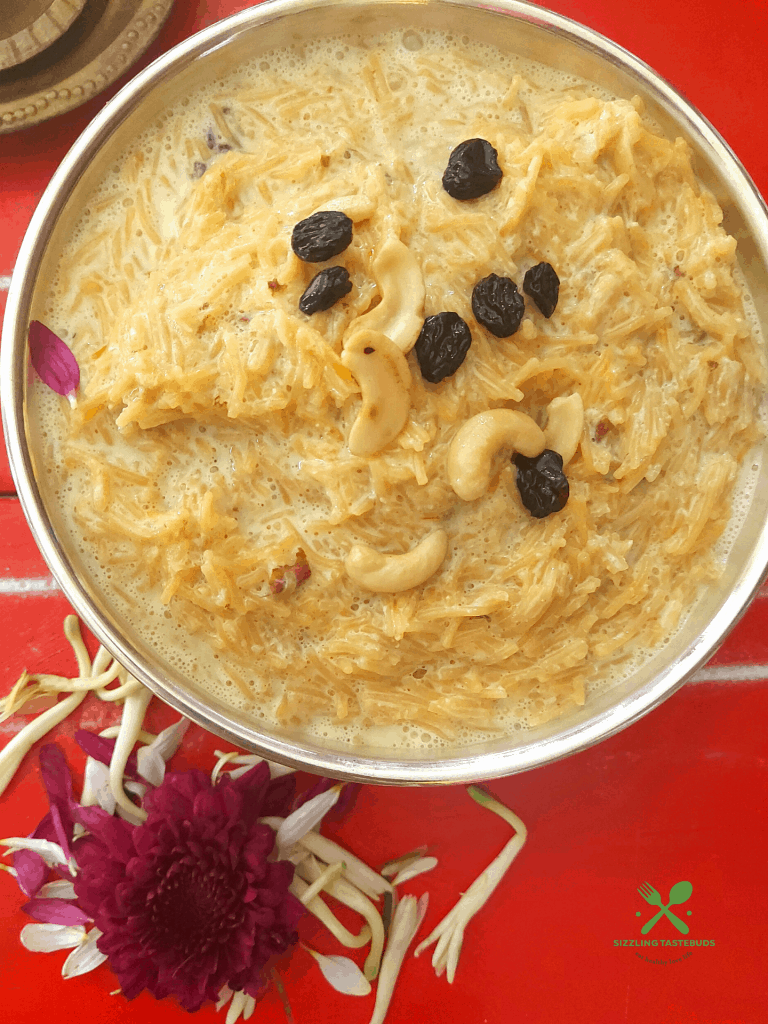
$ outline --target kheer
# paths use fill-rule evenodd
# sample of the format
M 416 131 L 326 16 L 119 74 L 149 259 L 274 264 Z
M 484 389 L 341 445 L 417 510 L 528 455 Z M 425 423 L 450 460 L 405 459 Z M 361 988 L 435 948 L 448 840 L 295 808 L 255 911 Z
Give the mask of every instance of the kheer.
M 71 344 L 84 379 L 75 411 L 42 395 L 51 476 L 78 534 L 79 548 L 106 589 L 169 661 L 247 714 L 358 740 L 370 727 L 396 725 L 399 744 L 417 744 L 426 730 L 437 742 L 540 723 L 589 698 L 590 689 L 618 677 L 630 658 L 664 644 L 718 570 L 717 544 L 731 518 L 734 481 L 760 432 L 755 417 L 764 374 L 760 344 L 717 203 L 697 182 L 685 142 L 666 140 L 644 118 L 641 102 L 608 97 L 587 83 L 436 33 L 407 31 L 359 44 L 344 37 L 264 56 L 178 105 L 139 138 L 95 194 L 36 314 Z M 546 431 L 551 403 L 575 395 L 584 410 L 583 430 L 566 468 L 570 498 L 562 511 L 537 520 L 521 505 L 510 449 L 493 454 L 485 491 L 472 501 L 458 497 L 446 471 L 451 442 L 464 423 L 490 410 L 516 410 Z M 411 337 L 426 316 L 456 312 L 471 330 L 471 346 L 457 371 L 435 385 L 425 381 L 407 344 L 407 418 L 392 440 L 370 455 L 349 441 L 361 409 L 361 382 L 345 361 L 345 343 L 364 327 L 390 339 Z M 327 310 L 304 315 L 298 303 L 321 264 L 305 264 L 290 248 L 292 229 L 313 212 L 343 211 L 355 224 L 351 244 L 326 264 L 346 268 L 353 288 Z M 472 316 L 472 288 L 492 273 L 518 281 L 542 260 L 555 268 L 561 284 L 557 308 L 548 319 L 529 301 L 519 330 L 497 339 Z M 350 576 L 344 562 L 355 547 L 400 557 L 442 531 L 445 555 L 426 582 L 391 594 L 364 588 Z M 467 202 L 450 197 L 440 183 L 449 155 L 463 139 L 489 140 L 504 175 L 492 192 Z M 270 581 L 296 564 L 309 566 L 310 578 L 276 591 Z

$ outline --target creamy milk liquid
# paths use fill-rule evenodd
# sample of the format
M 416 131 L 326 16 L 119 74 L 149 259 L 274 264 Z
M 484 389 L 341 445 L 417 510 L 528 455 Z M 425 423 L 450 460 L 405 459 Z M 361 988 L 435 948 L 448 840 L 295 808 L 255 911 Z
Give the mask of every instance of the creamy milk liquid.
M 171 244 L 178 232 L 179 215 L 192 193 L 241 152 L 258 153 L 260 117 L 279 121 L 287 139 L 300 136 L 306 124 L 322 124 L 324 115 L 323 93 L 338 79 L 346 95 L 351 121 L 365 125 L 364 150 L 376 152 L 383 179 L 374 187 L 388 189 L 394 217 L 405 217 L 400 236 L 416 253 L 428 281 L 425 314 L 467 305 L 472 269 L 451 268 L 452 252 L 462 252 L 462 217 L 472 218 L 472 203 L 461 209 L 454 235 L 441 227 L 435 213 L 434 228 L 409 221 L 408 202 L 416 204 L 432 200 L 440 204 L 439 181 L 448 153 L 457 143 L 478 133 L 491 139 L 495 124 L 508 135 L 520 132 L 519 152 L 525 152 L 531 127 L 529 110 L 546 121 L 547 112 L 572 91 L 574 122 L 589 115 L 589 96 L 608 102 L 612 99 L 591 86 L 547 68 L 504 56 L 493 49 L 434 33 L 409 31 L 385 36 L 364 49 L 343 38 L 316 42 L 302 49 L 261 56 L 232 74 L 229 79 L 215 82 L 167 112 L 159 122 L 137 139 L 90 201 L 61 261 L 61 269 L 35 314 L 69 343 L 80 360 L 86 383 L 89 378 L 89 358 L 99 359 L 105 319 L 111 323 L 121 312 L 112 305 L 121 299 L 108 272 L 88 266 L 89 245 L 107 247 L 103 236 L 131 238 L 133 265 L 127 257 L 113 255 L 114 266 L 127 266 L 125 273 L 133 277 L 153 270 L 151 246 Z M 267 668 L 262 679 L 256 666 L 244 670 L 242 659 L 237 659 L 236 671 L 256 688 L 252 705 L 230 676 L 235 669 L 225 650 L 210 646 L 203 631 L 191 639 L 183 610 L 174 618 L 174 597 L 164 603 L 159 600 L 165 581 L 146 589 L 146 564 L 142 553 L 156 542 L 149 536 L 134 548 L 117 535 L 111 544 L 96 543 L 75 524 L 75 506 L 103 503 L 107 512 L 116 508 L 110 496 L 99 495 L 99 474 L 84 452 L 97 453 L 92 436 L 81 442 L 75 437 L 76 454 L 67 438 L 70 410 L 66 403 L 37 383 L 34 395 L 50 486 L 67 512 L 72 540 L 98 584 L 130 622 L 141 621 L 141 634 L 174 668 L 198 681 L 215 697 L 268 726 L 273 725 L 284 692 L 279 672 Z M 315 583 L 314 600 L 323 601 L 321 560 L 337 564 L 349 539 L 337 542 L 331 532 L 317 523 L 329 517 L 329 504 L 319 505 L 316 479 L 308 480 L 307 486 L 295 485 L 310 464 L 321 474 L 309 452 L 317 450 L 328 430 L 327 422 L 302 420 L 300 427 L 307 440 L 297 447 L 291 431 L 270 440 L 269 465 L 284 466 L 293 482 L 288 490 L 277 474 L 263 473 L 258 439 L 247 416 L 230 407 L 228 416 L 201 414 L 171 422 L 167 436 L 183 430 L 187 454 L 175 453 L 156 486 L 164 496 L 192 490 L 215 493 L 234 518 L 245 544 L 257 546 L 282 529 L 288 515 L 297 537 L 318 545 L 316 563 L 308 549 L 306 553 L 314 576 L 301 592 L 303 600 Z M 300 726 L 321 740 L 355 745 L 384 744 L 394 749 L 446 748 L 503 733 L 521 732 L 558 712 L 548 704 L 544 681 L 539 687 L 492 698 L 492 721 L 486 729 L 457 705 L 454 717 L 446 721 L 445 730 L 430 727 L 417 712 L 410 721 L 377 721 L 374 714 L 347 712 L 344 694 L 337 695 L 336 713 L 321 714 L 316 708 Z M 492 621 L 495 614 L 508 611 L 501 594 L 487 596 L 482 566 L 495 567 L 499 534 L 485 528 L 476 506 L 454 502 L 450 505 L 451 545 L 447 562 L 453 567 L 465 554 L 470 537 L 477 575 L 474 580 L 458 574 L 463 602 L 479 599 L 475 620 Z M 297 173 L 294 181 L 288 172 L 280 180 L 285 194 L 276 198 L 273 180 L 259 177 L 234 199 L 235 209 L 242 196 L 264 205 L 266 218 L 274 205 L 279 208 L 281 238 L 286 236 L 285 224 L 295 223 L 314 209 L 330 203 L 321 174 L 316 185 L 318 203 L 309 200 L 301 165 L 306 154 L 303 144 L 296 146 Z M 448 499 L 440 479 L 444 438 L 438 425 L 435 456 L 416 427 L 408 449 L 408 485 L 418 497 L 427 494 L 424 519 L 430 529 L 436 516 L 448 516 Z M 573 655 L 586 687 L 586 698 L 624 679 L 647 655 L 642 635 L 636 651 L 606 650 L 597 673 L 593 670 L 596 655 L 590 654 L 582 666 L 577 651 Z M 725 528 L 709 547 L 713 562 L 723 565 L 752 499 L 760 463 L 750 452 L 739 464 L 731 517 Z M 151 425 L 122 434 L 110 428 L 104 435 L 106 456 L 130 473 L 155 472 L 156 463 L 145 447 L 154 429 Z M 521 286 L 524 267 L 536 262 L 548 241 L 537 241 L 529 259 L 515 247 L 515 260 L 504 249 L 504 238 L 511 244 L 518 238 L 511 215 L 507 222 L 499 221 L 500 244 L 495 241 L 496 228 L 489 232 L 488 251 L 476 278 L 492 271 L 503 274 L 502 262 L 506 258 L 510 274 Z M 232 323 L 229 336 L 239 339 L 259 330 L 260 316 L 270 325 L 284 323 L 281 312 L 273 314 L 266 300 L 250 303 L 250 277 L 222 316 Z M 543 362 L 548 357 L 542 341 L 558 330 L 556 313 L 550 326 L 529 309 L 522 328 L 506 345 L 518 371 L 530 355 L 540 351 Z M 318 640 L 312 634 L 311 611 L 306 626 L 292 624 L 298 620 L 286 595 L 284 649 L 279 631 L 268 633 L 276 654 L 288 661 L 300 650 L 304 658 Z M 613 534 L 607 518 L 587 543 L 583 535 L 579 543 L 598 560 L 602 544 L 609 567 L 603 589 L 622 572 L 625 553 L 621 539 Z M 327 142 L 336 146 L 330 166 L 348 160 L 353 194 L 363 194 L 373 180 L 358 157 L 357 139 L 351 135 L 344 143 L 346 151 L 339 150 L 338 129 L 329 130 Z M 578 310 L 570 335 L 565 329 L 561 347 L 565 364 L 593 346 L 604 326 L 590 322 L 586 311 Z M 450 629 L 424 648 L 424 666 L 406 670 L 413 675 L 415 693 L 420 679 L 432 671 L 432 659 L 452 666 Z M 542 403 L 549 399 L 547 380 L 565 371 L 557 367 L 535 388 L 530 377 L 519 385 L 529 404 L 520 406 L 543 422 L 546 417 Z M 681 597 L 682 606 L 660 611 L 652 647 L 654 653 L 670 641 L 679 625 L 678 613 L 688 614 L 689 601 Z M 351 517 L 365 539 L 366 517 L 377 499 L 352 488 L 351 509 L 339 505 L 330 517 Z M 340 309 L 311 319 L 311 325 L 329 338 L 338 354 L 348 322 Z M 409 631 L 407 616 L 416 612 L 397 598 L 385 618 L 390 643 L 396 646 Z M 228 482 L 246 471 L 250 464 L 257 478 L 256 497 L 238 507 L 228 492 Z M 627 413 L 610 402 L 590 419 L 590 406 L 587 410 L 588 431 L 593 435 L 598 418 L 603 425 L 610 419 L 609 440 L 622 430 Z M 487 505 L 494 516 L 514 498 L 514 471 L 507 464 Z M 376 284 L 370 271 L 353 275 L 358 316 L 377 301 Z M 300 289 L 290 254 L 280 251 L 275 264 L 286 271 L 274 273 L 281 302 L 287 289 Z M 305 103 L 280 106 L 283 95 L 278 82 L 302 76 L 308 84 Z M 697 267 L 696 286 L 703 295 L 714 295 L 720 312 L 721 302 L 717 276 L 718 255 L 711 271 Z M 358 408 L 354 382 L 345 382 L 351 394 L 342 393 L 338 403 L 343 431 L 348 429 Z M 357 692 L 355 655 L 335 656 L 334 666 L 353 692 Z M 379 595 L 360 592 L 350 599 L 350 623 L 380 601 Z M 692 314 L 680 305 L 669 319 L 686 338 L 698 331 Z M 401 107 L 408 115 L 399 121 L 378 114 L 373 97 L 382 92 L 384 82 L 387 103 Z M 668 214 L 653 224 L 660 251 L 675 237 L 675 223 Z M 756 315 L 745 292 L 744 309 L 733 312 L 734 323 L 748 322 L 756 343 L 761 343 Z M 553 555 L 570 545 L 574 551 L 577 533 L 558 539 L 553 519 L 542 521 L 541 530 L 549 529 Z M 487 399 L 494 407 L 519 401 L 504 383 L 491 386 Z M 621 253 L 622 241 L 615 241 L 623 231 L 633 232 L 632 224 L 620 229 L 608 216 L 604 223 L 611 252 Z M 445 409 L 447 437 L 468 413 L 458 398 L 455 405 Z M 695 411 L 690 419 L 711 434 L 718 422 L 716 410 Z M 690 560 L 702 584 L 713 578 L 705 566 L 707 552 L 693 551 Z M 645 355 L 629 334 L 613 344 L 628 347 L 641 375 Z M 590 159 L 588 140 L 579 135 L 573 174 L 578 186 L 579 161 Z M 651 460 L 637 490 L 649 489 L 662 469 Z M 580 701 L 565 690 L 554 701 L 561 713 Z M 394 551 L 412 546 L 420 537 L 409 535 L 405 544 L 399 542 L 397 515 L 394 516 Z M 481 330 L 461 308 L 473 332 L 473 353 L 482 351 Z M 98 302 L 87 297 L 99 289 L 99 275 L 107 280 L 100 320 Z M 568 395 L 576 388 L 574 370 L 570 378 L 559 384 L 560 392 Z M 580 481 L 574 464 L 572 509 L 578 500 Z M 126 181 L 128 169 L 142 166 L 135 187 Z M 565 581 L 555 588 L 555 602 L 568 600 Z M 510 196 L 508 211 L 517 199 L 523 204 L 524 178 L 520 175 L 520 192 Z M 487 677 L 480 659 L 475 689 L 480 690 Z M 369 541 L 381 547 L 381 535 L 374 520 Z M 254 585 L 265 601 L 273 601 L 260 578 Z M 158 383 L 158 394 L 174 386 L 171 375 Z M 583 619 L 589 604 L 574 603 L 574 613 Z M 369 91 L 353 89 L 355 81 L 371 82 Z M 764 402 L 754 413 L 764 425 L 766 411 Z M 423 424 L 429 422 L 429 410 L 430 392 L 425 400 Z M 526 635 L 517 644 L 524 651 L 526 643 L 542 645 Z M 571 282 L 566 273 L 561 275 L 564 297 Z M 216 579 L 216 564 L 212 558 L 207 579 Z M 531 576 L 540 581 L 547 571 L 545 564 Z M 356 238 L 366 230 L 365 219 L 355 226 Z M 440 294 L 430 306 L 430 282 Z M 565 680 L 569 669 L 565 664 L 554 673 Z M 132 279 L 123 297 L 133 302 Z M 662 382 L 658 390 L 660 403 L 669 385 Z M 244 427 L 251 447 L 240 444 Z M 401 485 L 381 483 L 382 493 Z M 418 377 L 418 367 L 411 355 L 411 372 Z M 605 263 L 603 282 L 614 271 Z M 560 208 L 567 215 L 568 201 L 566 193 Z M 639 601 L 637 614 L 643 616 L 646 602 Z M 627 252 L 641 243 L 633 240 L 625 245 Z M 632 404 L 631 390 L 625 396 L 627 410 Z M 441 244 L 429 243 L 432 229 Z M 533 528 L 522 517 L 520 530 Z M 393 669 L 392 678 L 402 682 L 399 670 Z M 136 414 L 135 422 L 141 423 L 143 405 Z M 282 720 L 293 726 L 298 722 L 290 716 Z M 591 584 L 586 580 L 583 593 L 589 595 Z M 606 455 L 595 446 L 595 459 Z M 549 234 L 558 235 L 557 220 Z M 679 251 L 681 266 L 688 253 Z M 586 310 L 589 288 L 581 304 Z M 265 274 L 260 265 L 252 275 Z M 697 343 L 707 345 L 707 339 L 699 336 Z M 616 448 L 610 473 L 616 468 Z M 381 55 L 372 65 L 371 53 Z M 467 654 L 466 663 L 471 666 L 474 659 Z M 152 211 L 147 221 L 142 210 Z M 500 151 L 500 164 L 508 172 Z M 597 471 L 606 479 L 605 467 Z M 344 263 L 344 255 L 332 262 Z M 422 168 L 430 172 L 420 178 Z M 260 660 L 257 649 L 252 660 Z

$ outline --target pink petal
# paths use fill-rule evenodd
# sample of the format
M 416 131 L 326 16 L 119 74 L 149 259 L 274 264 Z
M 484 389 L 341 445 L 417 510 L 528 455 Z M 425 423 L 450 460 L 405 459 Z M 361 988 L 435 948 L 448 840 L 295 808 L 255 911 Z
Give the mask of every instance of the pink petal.
M 87 730 L 80 729 L 75 731 L 74 736 L 76 742 L 84 752 L 101 763 L 109 766 L 112 758 L 116 740 L 100 736 Z M 125 776 L 138 781 L 138 766 L 136 755 L 130 754 L 126 765 Z
M 336 781 L 328 777 L 320 777 L 314 785 L 297 796 L 293 804 L 292 810 L 295 810 L 308 801 L 318 795 L 326 791 L 336 784 Z
M 77 389 L 80 379 L 80 372 L 78 364 L 73 354 L 65 342 L 39 321 L 31 321 L 28 336 L 31 363 L 43 382 L 57 393 L 63 396 L 69 395 Z
M 311 570 L 308 564 L 304 563 L 300 563 L 291 568 L 295 576 L 297 586 L 300 585 L 311 577 Z
M 81 806 L 77 812 L 77 821 L 86 828 L 89 832 L 93 833 L 98 831 L 99 827 L 103 825 L 106 821 L 111 819 L 111 814 L 100 807 L 92 806 Z
M 51 818 L 55 830 L 56 840 L 65 852 L 66 856 L 70 857 L 69 844 L 73 836 L 74 826 L 73 810 L 77 806 L 74 800 L 72 778 L 64 753 L 56 743 L 49 743 L 40 748 L 39 759 L 42 779 L 48 796 L 51 808 Z
M 281 594 L 286 588 L 288 581 L 286 577 L 290 574 L 294 577 L 296 589 L 311 577 L 311 569 L 307 562 L 303 549 L 298 549 L 297 560 L 294 564 L 279 566 L 272 571 L 269 586 L 272 594 Z
M 27 896 L 32 897 L 37 893 L 42 886 L 48 874 L 49 869 L 40 855 L 33 851 L 27 850 L 19 850 L 14 853 L 13 865 L 17 873 L 17 882 L 20 888 Z
M 52 803 L 51 810 L 51 815 L 56 832 L 56 840 L 61 847 L 68 861 L 71 856 L 71 852 L 69 844 L 69 840 L 63 824 L 61 815 L 57 806 Z
M 26 849 L 19 849 L 14 854 L 13 865 L 17 873 L 17 882 L 24 893 L 30 897 L 34 897 L 48 877 L 49 867 L 37 851 Z M 29 838 L 47 840 L 51 842 L 58 842 L 57 834 L 50 811 L 43 818 Z
M 30 916 L 42 922 L 65 925 L 78 925 L 86 923 L 89 919 L 88 915 L 76 905 L 56 898 L 37 898 L 30 901 L 22 907 L 22 910 Z

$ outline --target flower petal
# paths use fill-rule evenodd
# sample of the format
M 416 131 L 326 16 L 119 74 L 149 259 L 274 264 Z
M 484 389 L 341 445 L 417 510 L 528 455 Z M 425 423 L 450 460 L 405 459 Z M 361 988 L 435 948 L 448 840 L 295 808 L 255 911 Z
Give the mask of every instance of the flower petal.
M 92 732 L 80 729 L 75 731 L 74 736 L 75 740 L 84 752 L 103 764 L 109 765 L 113 756 L 116 739 L 99 736 Z M 138 767 L 135 755 L 130 755 L 127 760 L 125 776 L 136 778 L 138 774 Z
M 80 379 L 80 370 L 75 357 L 65 342 L 46 326 L 37 320 L 30 323 L 28 338 L 31 363 L 43 382 L 58 394 L 66 397 L 77 389 Z
M 228 985 L 224 985 L 220 991 L 218 1001 L 214 1009 L 218 1012 L 233 996 L 233 991 Z
M 139 748 L 136 755 L 139 775 L 152 785 L 157 786 L 161 785 L 165 775 L 165 762 L 159 751 L 152 745 L 146 745 Z
M 93 970 L 107 960 L 107 956 L 98 949 L 97 942 L 103 933 L 97 928 L 93 928 L 88 934 L 86 940 L 69 955 L 62 966 L 62 976 L 65 980 L 85 974 Z
M 241 778 L 249 772 L 253 766 L 247 764 L 239 767 L 235 769 L 230 772 L 228 777 L 233 780 Z
M 311 954 L 318 963 L 325 978 L 335 990 L 345 995 L 366 996 L 371 992 L 371 986 L 358 965 L 348 957 L 337 955 L 326 956 L 306 946 L 304 947 Z
M 21 943 L 27 950 L 35 952 L 53 952 L 61 949 L 78 947 L 86 936 L 85 928 L 81 926 L 67 926 L 49 923 L 32 923 L 24 926 L 20 934 Z
M 69 843 L 69 839 L 58 805 L 52 802 L 51 807 L 51 818 L 55 827 L 56 838 L 68 861 L 71 856 L 71 851 Z
M 246 995 L 244 991 L 240 990 L 234 992 L 225 1020 L 225 1024 L 235 1024 L 241 1014 L 245 1003 Z
M 304 791 L 296 797 L 293 804 L 292 811 L 297 809 L 308 801 L 321 793 L 325 792 L 332 788 L 337 782 L 329 777 L 320 777 L 310 788 Z
M 423 857 L 412 862 L 398 872 L 392 881 L 392 885 L 398 885 L 432 869 L 437 866 L 438 862 L 437 858 L 431 857 Z
M 80 806 L 77 811 L 77 822 L 82 825 L 91 833 L 98 830 L 107 821 L 111 820 L 112 816 L 101 807 L 87 806 Z
M 10 837 L 0 841 L 0 845 L 6 846 L 11 850 L 30 850 L 39 854 L 49 867 L 54 867 L 58 865 L 66 865 L 68 860 L 59 844 L 43 839 L 19 837 Z
M 48 883 L 40 889 L 39 894 L 40 898 L 49 898 L 73 900 L 76 898 L 73 882 L 65 880 L 61 880 Z
M 15 852 L 13 862 L 19 887 L 27 896 L 32 897 L 37 893 L 43 884 L 48 873 L 48 866 L 39 854 L 30 850 L 22 849 Z
M 424 845 L 390 860 L 383 865 L 380 870 L 380 874 L 387 878 L 391 878 L 401 870 L 427 854 L 428 847 Z
M 42 778 L 52 810 L 57 809 L 68 842 L 59 842 L 65 850 L 71 836 L 74 822 L 71 809 L 74 801 L 72 776 L 63 751 L 56 743 L 49 743 L 40 748 L 39 761 Z
M 35 898 L 21 908 L 24 912 L 42 922 L 63 925 L 81 925 L 86 923 L 89 919 L 88 915 L 76 905 L 70 902 L 56 898 Z
M 301 806 L 287 817 L 280 826 L 277 832 L 275 841 L 279 851 L 283 850 L 287 851 L 309 831 L 320 822 L 330 808 L 338 801 L 341 788 L 338 784 L 330 790 L 319 794 Z
M 116 801 L 109 785 L 109 768 L 103 763 L 88 755 L 86 762 L 81 800 L 81 807 L 87 807 L 96 804 L 110 815 L 114 813 L 116 805 Z
M 150 748 L 156 750 L 163 760 L 167 762 L 177 751 L 185 734 L 191 723 L 190 719 L 182 716 L 177 722 L 165 729 L 157 735 L 156 739 L 150 744 Z
M 383 1024 L 387 1013 L 394 988 L 405 954 L 417 931 L 420 921 L 420 907 L 414 896 L 405 896 L 398 905 L 394 914 L 386 948 L 382 960 L 373 1015 L 369 1024 Z

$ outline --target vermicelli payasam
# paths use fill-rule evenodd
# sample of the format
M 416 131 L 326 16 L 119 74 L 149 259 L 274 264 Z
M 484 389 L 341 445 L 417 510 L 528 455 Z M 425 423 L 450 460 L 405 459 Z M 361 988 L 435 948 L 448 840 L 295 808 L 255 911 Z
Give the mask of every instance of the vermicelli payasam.
M 721 210 L 695 177 L 686 143 L 664 139 L 644 120 L 642 102 L 607 97 L 590 85 L 476 46 L 460 46 L 437 34 L 406 32 L 359 45 L 344 38 L 268 55 L 177 105 L 145 132 L 93 196 L 37 315 L 67 340 L 79 360 L 84 380 L 75 410 L 49 401 L 48 462 L 86 558 L 112 597 L 169 660 L 246 713 L 359 742 L 374 734 L 401 745 L 537 724 L 580 704 L 637 651 L 659 648 L 719 570 L 714 545 L 731 519 L 733 485 L 744 457 L 761 435 L 756 415 L 765 378 L 759 339 L 735 273 L 735 242 L 721 227 Z M 470 418 L 491 409 L 517 409 L 545 428 L 551 401 L 576 394 L 585 412 L 577 451 L 565 468 L 571 494 L 563 510 L 537 520 L 521 504 L 510 448 L 494 454 L 487 490 L 475 500 L 460 499 L 446 470 L 450 441 Z M 361 408 L 361 386 L 344 351 L 360 328 L 411 325 L 443 311 L 457 312 L 471 329 L 471 347 L 457 371 L 434 385 L 424 380 L 412 350 L 405 427 L 373 455 L 352 453 L 349 438 Z M 522 283 L 526 270 L 548 262 L 561 280 L 557 308 L 547 319 L 528 298 L 519 331 L 497 339 L 472 315 L 472 288 L 491 273 Z M 438 529 L 447 535 L 445 557 L 426 582 L 391 594 L 360 587 L 344 567 L 351 550 L 361 543 L 386 556 L 409 552 Z M 451 150 L 472 137 L 489 140 L 504 176 L 490 193 L 464 202 L 449 195 L 440 182 Z M 354 223 L 350 246 L 327 262 L 306 263 L 290 249 L 293 227 L 316 211 L 344 211 Z M 327 265 L 346 268 L 353 288 L 328 309 L 305 315 L 297 306 L 312 278 Z M 288 567 L 306 563 L 311 576 L 294 584 Z

